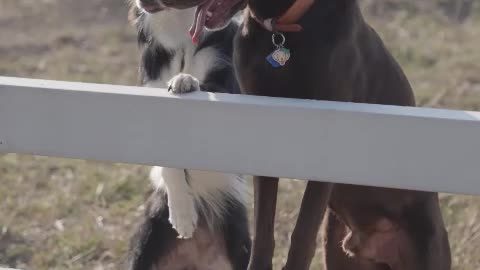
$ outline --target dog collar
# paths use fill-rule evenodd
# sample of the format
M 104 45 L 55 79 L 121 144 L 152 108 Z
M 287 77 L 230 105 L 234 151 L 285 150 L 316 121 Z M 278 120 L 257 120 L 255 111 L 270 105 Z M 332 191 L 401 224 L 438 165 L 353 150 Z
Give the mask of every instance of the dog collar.
M 252 10 L 249 10 L 250 16 L 258 22 L 262 27 L 268 31 L 273 32 L 272 37 L 272 43 L 276 49 L 266 57 L 266 61 L 274 68 L 283 67 L 291 57 L 290 50 L 284 47 L 286 39 L 282 32 L 298 32 L 302 30 L 301 25 L 296 23 L 310 8 L 314 4 L 315 0 L 296 0 L 287 10 L 284 14 L 277 18 L 260 19 L 259 17 L 254 14 Z M 277 36 L 281 38 L 279 42 Z
M 296 23 L 310 8 L 314 4 L 315 0 L 296 0 L 287 10 L 284 14 L 277 18 L 261 19 L 257 16 L 250 10 L 251 17 L 253 18 L 267 30 L 273 32 L 297 32 L 302 30 L 302 26 Z

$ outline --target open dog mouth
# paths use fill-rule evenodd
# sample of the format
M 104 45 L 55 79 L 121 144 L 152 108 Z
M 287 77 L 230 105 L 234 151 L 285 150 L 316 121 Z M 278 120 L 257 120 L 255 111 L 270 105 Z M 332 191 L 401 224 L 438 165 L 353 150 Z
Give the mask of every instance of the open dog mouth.
M 236 12 L 243 8 L 246 3 L 246 0 L 207 0 L 207 1 L 199 5 L 196 10 L 193 23 L 189 31 L 193 42 L 197 43 L 200 37 L 203 32 L 204 28 L 211 29 L 219 28 L 227 23 L 233 16 Z
M 153 0 L 137 0 L 136 3 L 137 8 L 144 11 L 144 12 L 151 13 L 156 13 L 166 9 L 166 6 L 162 4 L 162 2 L 161 1 Z
M 151 13 L 156 13 L 161 11 L 165 9 L 164 8 L 159 6 L 155 6 L 153 5 L 151 6 L 142 6 L 142 7 L 146 12 Z

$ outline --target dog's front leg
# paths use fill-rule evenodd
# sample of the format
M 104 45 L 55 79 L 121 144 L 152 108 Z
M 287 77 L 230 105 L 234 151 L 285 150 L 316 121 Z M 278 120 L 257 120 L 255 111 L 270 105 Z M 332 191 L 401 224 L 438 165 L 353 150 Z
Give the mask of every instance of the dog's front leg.
M 188 93 L 200 90 L 200 83 L 198 79 L 191 75 L 186 73 L 179 73 L 169 80 L 167 84 L 168 86 L 168 91 L 173 93 L 176 94 L 181 94 Z
M 316 250 L 316 243 L 317 235 L 324 217 L 332 189 L 333 184 L 321 182 L 309 181 L 305 190 L 297 222 L 291 237 L 291 243 L 286 264 L 283 269 L 286 270 L 308 270 Z
M 177 231 L 179 238 L 183 238 L 187 239 L 192 237 L 197 226 L 198 218 L 197 210 L 195 204 L 195 200 L 193 192 L 187 181 L 188 173 L 185 169 L 165 168 L 156 166 L 151 169 L 150 176 L 153 183 L 157 188 L 161 185 L 165 185 L 167 193 L 169 214 L 169 220 L 173 228 Z
M 279 179 L 270 177 L 254 177 L 254 237 L 252 245 L 252 250 L 248 270 L 272 270 L 272 261 L 275 243 L 274 238 L 274 225 L 276 208 L 278 185 Z

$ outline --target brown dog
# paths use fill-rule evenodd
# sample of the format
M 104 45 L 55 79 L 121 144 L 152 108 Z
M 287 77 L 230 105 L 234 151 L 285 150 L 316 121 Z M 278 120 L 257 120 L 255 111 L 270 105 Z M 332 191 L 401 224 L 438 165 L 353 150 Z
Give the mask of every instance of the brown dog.
M 242 31 L 237 32 L 235 41 L 234 64 L 243 94 L 256 95 L 410 106 L 415 105 L 413 93 L 407 79 L 376 33 L 363 19 L 356 0 L 249 0 Z M 327 203 L 330 207 L 326 244 L 326 263 L 328 269 L 337 269 L 445 270 L 450 269 L 450 253 L 448 240 L 440 212 L 437 194 L 433 193 L 346 185 L 308 182 L 296 226 L 292 235 L 290 251 L 284 269 L 300 270 L 308 269 L 316 247 L 316 237 Z M 249 269 L 254 270 L 270 269 L 274 246 L 273 227 L 274 223 L 278 178 L 255 177 L 255 235 Z

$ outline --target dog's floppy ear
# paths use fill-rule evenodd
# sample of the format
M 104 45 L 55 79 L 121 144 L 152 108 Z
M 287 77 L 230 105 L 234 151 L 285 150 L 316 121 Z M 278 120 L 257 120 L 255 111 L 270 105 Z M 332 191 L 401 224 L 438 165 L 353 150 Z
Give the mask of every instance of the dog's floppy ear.
M 142 25 L 138 23 L 140 19 L 143 15 L 143 13 L 132 1 L 131 4 L 128 14 L 128 20 L 130 24 L 136 27 L 138 32 L 137 35 L 137 41 L 139 45 L 142 45 L 148 43 L 147 34 L 146 36 L 145 30 Z
M 141 16 L 141 11 L 136 5 L 132 3 L 129 10 L 128 14 L 128 18 L 129 22 L 133 25 L 136 25 L 137 22 L 139 17 Z

